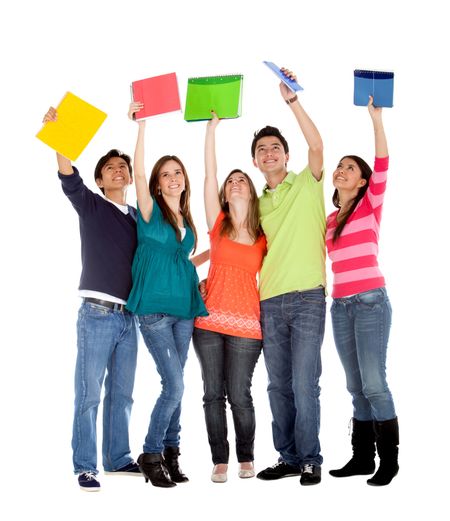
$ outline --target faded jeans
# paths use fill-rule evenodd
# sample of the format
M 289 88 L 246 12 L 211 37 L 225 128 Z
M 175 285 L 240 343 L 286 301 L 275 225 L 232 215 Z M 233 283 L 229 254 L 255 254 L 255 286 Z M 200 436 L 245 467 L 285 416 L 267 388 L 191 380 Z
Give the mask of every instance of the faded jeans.
M 347 297 L 334 299 L 331 309 L 333 331 L 336 347 L 346 375 L 347 388 L 352 396 L 354 418 L 361 421 L 383 421 L 395 418 L 396 414 L 392 397 L 386 381 L 386 359 L 392 312 L 386 289 L 384 287 Z
M 114 471 L 133 461 L 130 453 L 128 428 L 133 401 L 132 397 L 137 357 L 137 326 L 135 316 L 127 311 L 115 311 L 96 304 L 83 302 L 79 310 L 77 325 L 77 357 L 75 375 L 75 407 L 72 442 L 74 473 L 91 472 L 97 474 L 97 451 L 96 420 L 103 382 L 105 379 L 105 389 L 103 405 L 103 442 L 102 446 L 103 466 L 106 471 Z
M 186 320 L 169 315 L 156 313 L 156 314 L 139 315 L 140 330 L 146 345 L 155 362 L 158 373 L 161 377 L 162 389 L 151 414 L 150 422 L 143 449 L 144 453 L 161 453 L 165 447 L 178 447 L 180 442 L 180 427 L 181 404 L 184 391 L 184 367 L 187 359 L 188 351 L 193 329 L 193 319 Z

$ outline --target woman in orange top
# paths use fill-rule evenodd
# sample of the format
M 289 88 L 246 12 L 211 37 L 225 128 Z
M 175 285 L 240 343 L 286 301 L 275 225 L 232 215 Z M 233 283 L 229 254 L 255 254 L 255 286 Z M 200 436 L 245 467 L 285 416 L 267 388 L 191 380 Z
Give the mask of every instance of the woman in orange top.
M 266 241 L 259 224 L 259 211 L 258 198 L 253 183 L 247 174 L 237 169 L 230 172 L 219 191 L 215 147 L 215 132 L 219 120 L 215 113 L 207 125 L 205 141 L 205 180 L 204 191 L 205 209 L 210 238 L 210 266 L 206 286 L 205 304 L 210 316 L 196 318 L 193 339 L 194 347 L 201 366 L 204 389 L 203 397 L 206 425 L 214 466 L 211 478 L 213 482 L 226 482 L 230 446 L 227 441 L 226 398 L 230 404 L 236 437 L 236 450 L 239 466 L 239 477 L 246 478 L 255 476 L 253 463 L 254 455 L 255 415 L 250 388 L 254 369 L 261 352 L 262 340 L 257 279 L 266 250 Z

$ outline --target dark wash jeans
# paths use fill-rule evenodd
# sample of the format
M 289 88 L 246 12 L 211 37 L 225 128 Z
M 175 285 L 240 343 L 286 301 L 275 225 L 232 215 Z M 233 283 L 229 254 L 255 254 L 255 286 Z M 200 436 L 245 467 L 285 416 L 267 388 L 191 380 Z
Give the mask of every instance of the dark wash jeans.
M 324 289 L 317 288 L 300 292 L 292 292 L 261 301 L 261 319 L 263 330 L 263 352 L 269 380 L 268 391 L 270 405 L 273 418 L 272 429 L 274 446 L 280 455 L 279 460 L 298 467 L 308 464 L 321 465 L 323 460 L 320 451 L 319 433 L 320 423 L 319 379 L 321 374 L 321 349 L 324 333 L 326 307 Z
M 235 431 L 237 460 L 240 462 L 254 461 L 255 414 L 251 392 L 251 387 L 253 372 L 261 352 L 261 340 L 233 336 L 196 328 L 194 328 L 193 339 L 193 345 L 200 363 L 204 387 L 203 401 L 208 438 L 214 464 L 228 463 L 229 455 L 229 445 L 227 437 L 226 401 L 227 397 L 231 407 Z

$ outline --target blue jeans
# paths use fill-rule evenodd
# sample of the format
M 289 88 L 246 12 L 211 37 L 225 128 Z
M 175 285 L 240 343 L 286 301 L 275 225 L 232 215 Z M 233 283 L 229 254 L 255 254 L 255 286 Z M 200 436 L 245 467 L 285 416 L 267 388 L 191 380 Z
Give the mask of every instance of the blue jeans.
M 214 464 L 228 463 L 229 453 L 229 446 L 227 438 L 226 397 L 230 403 L 234 424 L 237 458 L 239 462 L 254 461 L 255 414 L 251 392 L 251 386 L 254 369 L 261 352 L 261 340 L 233 336 L 195 328 L 193 336 L 194 347 L 201 366 L 204 389 L 203 401 L 208 438 Z
M 323 460 L 320 451 L 319 433 L 320 423 L 319 379 L 321 374 L 321 349 L 324 333 L 326 304 L 323 287 L 307 291 L 292 292 L 261 301 L 261 319 L 263 330 L 263 351 L 269 379 L 268 390 L 269 400 L 273 419 L 272 428 L 274 446 L 280 455 L 279 460 L 298 467 L 308 464 L 321 465 Z
M 386 381 L 386 355 L 391 322 L 392 311 L 385 287 L 347 297 L 334 299 L 331 309 L 334 339 L 338 353 L 346 374 L 347 388 L 352 397 L 354 411 L 353 417 L 361 421 L 383 421 L 392 419 L 396 417 L 393 400 Z
M 101 391 L 106 372 L 103 408 L 103 441 L 102 448 L 103 466 L 106 471 L 116 470 L 131 462 L 128 428 L 133 401 L 132 397 L 137 359 L 137 330 L 135 316 L 128 312 L 114 311 L 100 305 L 83 302 L 79 310 L 77 325 L 77 345 L 78 349 L 75 376 L 75 408 L 72 443 L 74 471 L 77 475 L 82 472 L 92 472 L 97 474 L 97 449 L 96 426 L 97 414 L 101 396 Z
M 146 345 L 155 362 L 157 370 L 161 378 L 162 390 L 152 412 L 148 431 L 143 448 L 144 453 L 161 453 L 165 447 L 178 447 L 180 442 L 180 427 L 181 404 L 184 390 L 183 375 L 193 328 L 193 319 L 187 320 L 164 314 L 157 314 L 139 315 L 140 330 Z

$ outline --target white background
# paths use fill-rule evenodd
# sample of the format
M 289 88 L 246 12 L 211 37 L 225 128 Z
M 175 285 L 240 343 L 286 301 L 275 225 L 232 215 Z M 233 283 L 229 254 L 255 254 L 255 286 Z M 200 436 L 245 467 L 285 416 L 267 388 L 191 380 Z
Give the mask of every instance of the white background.
M 1 106 L 3 196 L 2 201 L 2 247 L 1 450 L 2 508 L 10 512 L 6 519 L 132 518 L 175 519 L 276 518 L 392 519 L 413 514 L 436 520 L 448 517 L 448 501 L 445 497 L 449 459 L 447 422 L 448 274 L 444 246 L 447 241 L 448 159 L 448 19 L 443 10 L 445 2 L 344 1 L 185 1 L 158 2 L 144 1 L 75 2 L 44 0 L 15 2 L 2 7 L 0 39 L 2 59 Z M 391 168 L 382 226 L 380 262 L 386 278 L 394 312 L 388 361 L 388 378 L 395 400 L 401 428 L 400 473 L 388 488 L 367 487 L 364 476 L 340 480 L 329 477 L 328 470 L 346 463 L 351 451 L 347 427 L 352 411 L 341 367 L 334 348 L 328 319 L 323 354 L 321 443 L 324 457 L 322 485 L 301 488 L 296 477 L 271 483 L 238 479 L 232 442 L 229 482 L 221 486 L 210 482 L 211 461 L 204 428 L 201 375 L 193 349 L 188 359 L 182 422 L 182 466 L 192 481 L 169 491 L 154 488 L 140 479 L 100 476 L 103 489 L 100 494 L 81 494 L 72 473 L 70 447 L 75 353 L 75 328 L 80 260 L 77 216 L 59 188 L 54 152 L 35 137 L 45 112 L 69 90 L 105 111 L 109 117 L 76 163 L 87 184 L 93 188 L 93 169 L 99 157 L 114 146 L 132 155 L 137 128 L 126 116 L 130 81 L 176 71 L 183 105 L 188 76 L 239 72 L 245 74 L 242 118 L 221 122 L 217 134 L 220 179 L 237 166 L 250 173 L 259 191 L 263 185 L 262 175 L 251 164 L 250 147 L 253 132 L 269 123 L 282 129 L 291 147 L 290 169 L 298 171 L 306 164 L 306 148 L 293 117 L 279 95 L 277 78 L 261 62 L 266 59 L 294 70 L 305 89 L 300 98 L 322 134 L 325 146 L 325 194 L 327 210 L 331 212 L 331 173 L 340 156 L 353 152 L 373 163 L 372 127 L 366 109 L 352 105 L 353 68 L 375 68 L 395 71 L 394 108 L 383 111 L 391 156 Z M 161 154 L 174 153 L 186 163 L 193 191 L 192 209 L 200 237 L 199 251 L 208 246 L 202 199 L 204 123 L 186 123 L 180 113 L 154 118 L 147 125 L 147 170 Z M 150 412 L 160 388 L 152 359 L 141 342 L 131 425 L 131 440 L 134 457 L 140 454 Z M 262 357 L 255 372 L 253 392 L 257 414 L 256 465 L 258 470 L 277 461 L 272 445 L 265 370 Z M 135 203 L 135 192 L 130 189 L 128 202 Z

